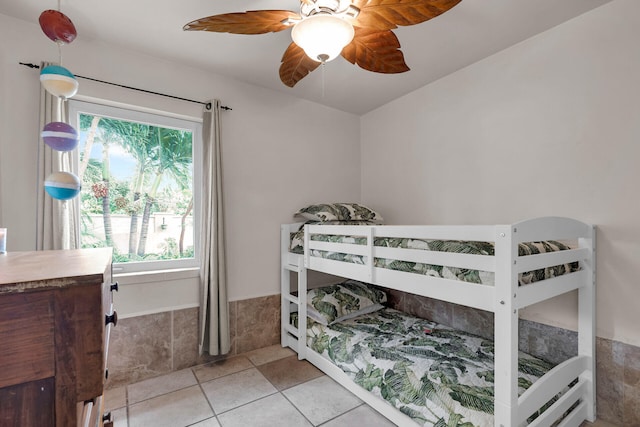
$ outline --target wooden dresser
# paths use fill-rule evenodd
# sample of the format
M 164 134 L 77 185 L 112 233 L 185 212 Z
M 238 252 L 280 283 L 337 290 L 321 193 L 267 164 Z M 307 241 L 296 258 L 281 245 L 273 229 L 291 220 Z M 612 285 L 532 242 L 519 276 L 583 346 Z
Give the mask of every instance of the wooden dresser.
M 82 249 L 61 251 L 11 252 L 0 256 L 0 427 L 91 426 L 102 426 L 102 396 L 104 388 L 109 331 L 116 318 L 112 308 L 112 290 L 117 290 L 117 285 L 111 285 L 111 249 Z

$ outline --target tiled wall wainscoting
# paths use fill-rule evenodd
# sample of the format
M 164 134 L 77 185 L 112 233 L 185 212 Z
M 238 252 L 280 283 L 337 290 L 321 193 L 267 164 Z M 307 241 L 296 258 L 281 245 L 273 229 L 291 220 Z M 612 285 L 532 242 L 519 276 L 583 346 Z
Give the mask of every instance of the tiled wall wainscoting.
M 121 319 L 112 331 L 109 355 L 109 379 L 106 387 L 112 388 L 136 382 L 221 358 L 198 356 L 198 308 L 191 308 L 130 318 Z M 598 418 L 616 425 L 640 426 L 640 348 L 599 337 L 596 342 L 597 372 L 597 404 Z M 230 302 L 231 356 L 280 343 L 280 295 L 264 297 Z M 493 314 L 428 298 L 404 294 L 396 291 L 389 291 L 391 305 L 395 308 L 489 338 L 493 335 Z M 520 349 L 555 363 L 561 362 L 577 353 L 577 333 L 525 320 L 520 320 Z
M 136 382 L 218 359 L 221 357 L 198 356 L 199 308 L 190 308 L 181 310 L 171 311 L 121 319 L 111 333 L 108 362 L 109 373 L 107 387 L 112 388 Z M 280 294 L 270 296 L 229 302 L 231 345 L 230 356 L 280 343 Z
M 640 426 L 640 347 L 602 338 L 596 338 L 596 359 L 597 415 L 599 419 L 621 426 Z M 492 339 L 494 330 L 492 313 L 431 299 L 389 290 L 391 306 L 400 310 L 485 337 Z M 578 341 L 576 332 L 521 319 L 519 323 L 519 344 L 520 350 L 555 363 L 559 363 L 577 354 Z

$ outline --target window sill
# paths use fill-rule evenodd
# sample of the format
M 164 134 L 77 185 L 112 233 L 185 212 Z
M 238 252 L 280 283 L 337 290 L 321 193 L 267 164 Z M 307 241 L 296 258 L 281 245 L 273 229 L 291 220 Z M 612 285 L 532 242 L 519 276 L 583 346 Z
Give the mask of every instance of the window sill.
M 119 285 L 129 285 L 154 282 L 163 281 L 169 281 L 194 278 L 199 277 L 199 267 L 193 267 L 191 268 L 183 268 L 164 270 L 150 271 L 123 273 L 119 273 L 113 274 L 113 279 L 118 281 Z

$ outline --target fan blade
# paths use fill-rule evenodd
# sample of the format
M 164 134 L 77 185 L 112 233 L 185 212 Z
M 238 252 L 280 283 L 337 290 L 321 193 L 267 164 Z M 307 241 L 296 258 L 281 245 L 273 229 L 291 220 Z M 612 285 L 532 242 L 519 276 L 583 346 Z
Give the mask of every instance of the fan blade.
M 352 3 L 361 10 L 353 26 L 366 27 L 381 30 L 388 30 L 397 28 L 399 26 L 407 26 L 417 24 L 433 18 L 447 11 L 456 5 L 462 0 L 353 0 Z
M 361 67 L 366 70 L 379 73 L 390 74 L 400 73 L 409 71 L 409 68 L 405 62 L 403 54 L 400 50 L 400 44 L 396 36 L 391 30 L 379 31 L 373 29 L 356 27 L 353 41 L 343 49 L 342 56 L 348 61 Z
M 294 43 L 292 42 L 287 49 L 284 54 L 281 61 L 282 63 L 279 70 L 281 81 L 287 86 L 292 87 L 309 73 L 317 68 L 321 63 L 313 60 L 305 54 L 304 50 Z
M 186 31 L 200 31 L 223 32 L 237 34 L 262 34 L 270 32 L 279 32 L 292 26 L 281 22 L 288 19 L 300 19 L 299 15 L 293 12 L 284 10 L 261 10 L 259 11 L 253 11 L 223 14 L 203 18 L 190 22 L 182 28 Z

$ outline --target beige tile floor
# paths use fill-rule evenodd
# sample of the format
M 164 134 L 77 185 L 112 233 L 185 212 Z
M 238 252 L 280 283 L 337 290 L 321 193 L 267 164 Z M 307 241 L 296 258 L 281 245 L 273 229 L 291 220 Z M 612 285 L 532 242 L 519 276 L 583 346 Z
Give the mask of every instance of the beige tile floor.
M 299 361 L 293 351 L 275 345 L 233 357 L 221 362 L 197 366 L 133 384 L 108 390 L 105 395 L 106 409 L 113 414 L 115 427 L 254 427 L 284 426 L 289 427 L 317 426 L 330 427 L 386 427 L 394 425 L 349 392 L 306 361 Z M 611 424 L 597 422 L 583 426 L 611 427 Z
M 105 397 L 106 410 L 112 412 L 115 427 L 187 427 L 309 426 L 343 427 L 363 425 L 385 427 L 394 425 L 349 392 L 306 361 L 299 361 L 293 351 L 275 345 L 233 357 L 221 362 L 198 366 L 122 387 L 107 390 Z

